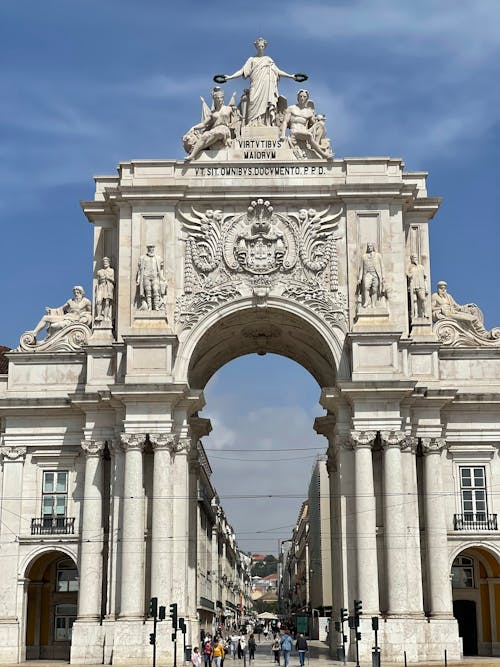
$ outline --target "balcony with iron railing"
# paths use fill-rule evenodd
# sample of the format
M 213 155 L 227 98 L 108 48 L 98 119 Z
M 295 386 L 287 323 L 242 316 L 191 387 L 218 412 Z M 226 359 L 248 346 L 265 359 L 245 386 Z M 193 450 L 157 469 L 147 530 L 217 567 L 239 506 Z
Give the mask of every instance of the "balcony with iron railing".
M 75 517 L 43 517 L 39 518 L 31 518 L 31 535 L 73 535 L 74 533 Z
M 483 531 L 488 530 L 490 531 L 497 530 L 497 514 L 488 514 L 480 512 L 481 513 L 474 513 L 454 514 L 454 521 L 453 523 L 455 531 Z

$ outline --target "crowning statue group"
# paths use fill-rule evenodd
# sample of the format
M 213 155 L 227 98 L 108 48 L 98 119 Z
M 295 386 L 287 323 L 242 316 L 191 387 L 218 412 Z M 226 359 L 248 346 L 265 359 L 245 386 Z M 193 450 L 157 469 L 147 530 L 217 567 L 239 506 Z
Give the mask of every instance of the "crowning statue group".
M 235 630 L 225 637 L 222 631 L 213 636 L 202 632 L 200 647 L 194 647 L 191 657 L 192 667 L 219 667 L 223 667 L 226 656 L 230 656 L 232 660 L 243 659 L 245 665 L 247 657 L 249 662 L 254 661 L 257 648 L 257 643 L 254 632 L 248 632 L 249 628 L 243 628 L 241 632 Z M 257 634 L 259 638 L 259 646 L 265 650 L 269 648 L 274 657 L 274 664 L 281 665 L 282 656 L 284 667 L 288 667 L 291 653 L 294 648 L 297 652 L 299 660 L 299 666 L 304 667 L 306 654 L 308 650 L 308 643 L 303 633 L 299 634 L 294 642 L 287 628 L 276 626 L 270 644 L 267 640 L 270 633 L 268 627 L 260 628 Z M 264 637 L 264 642 L 260 645 L 260 629 Z

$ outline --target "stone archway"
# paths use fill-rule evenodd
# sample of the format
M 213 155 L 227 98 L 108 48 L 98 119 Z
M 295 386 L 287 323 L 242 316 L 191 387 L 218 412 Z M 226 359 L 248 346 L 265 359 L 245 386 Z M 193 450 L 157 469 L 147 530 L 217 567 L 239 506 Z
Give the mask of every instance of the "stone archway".
M 500 587 L 497 583 L 500 576 L 500 563 L 497 556 L 483 546 L 470 545 L 462 549 L 454 556 L 451 568 L 451 573 L 454 615 L 458 622 L 460 635 L 462 638 L 464 655 L 497 655 L 500 635 L 500 617 L 497 617 L 497 607 L 500 601 Z
M 26 660 L 69 660 L 70 654 L 73 622 L 76 621 L 79 583 L 77 567 L 73 559 L 67 554 L 58 550 L 51 550 L 40 554 L 27 566 L 26 577 L 28 581 L 26 603 Z

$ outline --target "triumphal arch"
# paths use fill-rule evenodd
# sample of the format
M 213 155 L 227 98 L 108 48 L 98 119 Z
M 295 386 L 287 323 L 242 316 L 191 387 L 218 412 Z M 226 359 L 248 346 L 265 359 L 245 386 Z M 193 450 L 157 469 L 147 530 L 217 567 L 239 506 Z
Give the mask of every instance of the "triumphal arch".
M 256 40 L 257 53 L 233 74 L 208 78 L 201 116 L 182 137 L 186 158 L 121 161 L 116 175 L 96 177 L 95 200 L 83 202 L 83 211 L 94 227 L 93 294 L 86 296 L 78 285 L 64 306 L 50 309 L 21 339 L 0 382 L 2 476 L 0 612 L 0 659 L 20 661 L 45 630 L 27 622 L 27 602 L 43 595 L 43 581 L 34 590 L 35 564 L 57 550 L 78 567 L 77 617 L 72 628 L 71 661 L 77 663 L 146 663 L 150 660 L 148 602 L 150 595 L 167 605 L 175 601 L 187 623 L 189 643 L 197 643 L 201 609 L 216 605 L 221 583 L 214 571 L 202 572 L 199 547 L 202 458 L 198 440 L 209 431 L 209 420 L 200 418 L 206 381 L 225 363 L 243 354 L 272 352 L 295 359 L 317 379 L 325 414 L 313 425 L 326 439 L 330 480 L 334 619 L 357 598 L 363 603 L 361 654 L 366 659 L 371 651 L 370 616 L 380 617 L 379 637 L 385 659 L 422 659 L 459 658 L 462 648 L 459 626 L 474 604 L 469 621 L 476 624 L 476 653 L 499 654 L 499 546 L 493 489 L 499 478 L 500 331 L 486 329 L 478 306 L 457 304 L 442 280 L 432 292 L 428 225 L 439 209 L 440 199 L 427 194 L 425 172 L 405 172 L 402 160 L 383 157 L 334 158 L 334 117 L 328 135 L 325 109 L 316 108 L 304 74 L 287 74 L 265 52 L 266 40 Z M 286 100 L 278 91 L 280 78 L 296 80 L 296 99 Z M 158 638 L 160 655 L 171 656 L 170 631 Z M 212 592 L 200 594 L 200 576 L 216 576 Z M 245 87 L 240 95 L 230 95 L 240 78 Z M 340 639 L 331 631 L 332 649 Z

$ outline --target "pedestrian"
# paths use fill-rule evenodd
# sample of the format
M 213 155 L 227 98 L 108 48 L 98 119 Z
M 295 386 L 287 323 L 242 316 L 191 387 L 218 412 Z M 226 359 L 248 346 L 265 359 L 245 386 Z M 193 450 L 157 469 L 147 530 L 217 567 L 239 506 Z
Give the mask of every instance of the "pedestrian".
M 234 630 L 230 637 L 230 650 L 233 660 L 237 657 L 236 656 L 237 647 L 239 639 L 239 636 Z
M 264 638 L 266 641 L 267 639 L 269 630 L 268 629 L 267 625 L 266 625 L 263 630 Z
M 307 641 L 303 633 L 300 633 L 296 641 L 295 647 L 298 652 L 299 658 L 299 663 L 300 667 L 304 667 L 305 663 L 305 656 L 307 649 L 308 651 L 308 646 Z
M 282 628 L 283 633 L 281 637 L 280 644 L 283 655 L 284 663 L 284 667 L 288 667 L 290 658 L 290 654 L 292 650 L 293 646 L 293 641 L 286 628 Z
M 222 663 L 225 654 L 221 639 L 218 637 L 216 637 L 212 649 L 212 657 L 215 662 L 215 667 L 222 667 Z
M 251 634 L 249 638 L 248 644 L 249 654 L 249 661 L 251 661 L 255 659 L 256 644 L 256 640 L 255 639 L 254 634 Z
M 278 634 L 275 634 L 271 649 L 274 655 L 274 662 L 280 665 L 280 651 L 281 647 L 280 644 L 280 640 Z
M 212 661 L 212 646 L 211 637 L 208 633 L 205 638 L 205 643 L 203 649 L 204 659 L 204 663 L 205 667 L 211 667 Z
M 199 649 L 199 647 L 194 647 L 192 652 L 191 655 L 191 662 L 193 666 L 194 667 L 201 667 L 202 659 Z

